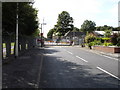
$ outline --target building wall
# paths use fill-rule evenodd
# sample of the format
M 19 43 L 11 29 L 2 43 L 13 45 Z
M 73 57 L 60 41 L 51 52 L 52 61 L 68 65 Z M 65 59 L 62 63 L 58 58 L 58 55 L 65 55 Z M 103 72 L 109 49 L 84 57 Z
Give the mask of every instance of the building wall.
M 119 0 L 118 7 L 118 25 L 120 28 L 120 2 Z

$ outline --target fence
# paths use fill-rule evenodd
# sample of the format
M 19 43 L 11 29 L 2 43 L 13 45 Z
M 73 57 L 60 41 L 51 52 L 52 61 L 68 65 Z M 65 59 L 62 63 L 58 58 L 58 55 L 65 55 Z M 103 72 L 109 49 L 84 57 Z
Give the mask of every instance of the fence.
M 12 36 L 4 35 L 2 39 L 3 47 L 2 49 L 3 51 L 2 55 L 3 59 L 8 58 L 12 57 L 10 56 L 15 56 L 15 36 Z M 19 55 L 23 53 L 27 50 L 33 48 L 36 44 L 36 38 L 32 37 L 24 36 L 19 36 L 18 43 L 18 51 Z

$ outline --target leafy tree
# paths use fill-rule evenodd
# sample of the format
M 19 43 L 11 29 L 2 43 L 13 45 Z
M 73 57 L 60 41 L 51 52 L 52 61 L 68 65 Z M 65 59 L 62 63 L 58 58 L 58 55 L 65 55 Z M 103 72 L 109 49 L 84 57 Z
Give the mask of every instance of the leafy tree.
M 96 36 L 94 34 L 90 33 L 86 35 L 85 38 L 85 42 L 88 43 L 93 42 L 96 38 Z
M 38 27 L 37 14 L 37 10 L 30 5 L 30 4 L 34 4 L 32 3 L 19 3 L 18 6 L 18 13 L 17 11 L 17 3 L 3 3 L 3 9 L 2 13 L 3 11 L 2 15 L 3 19 L 2 21 L 3 27 L 3 34 L 10 33 L 15 33 L 16 27 L 16 14 L 17 12 L 19 16 L 19 36 L 20 34 L 23 35 L 31 35 L 37 31 Z
M 34 33 L 32 35 L 35 37 L 39 36 L 40 32 L 39 28 L 38 30 L 37 28 Z
M 55 30 L 53 29 L 49 30 L 49 31 L 47 35 L 47 38 L 52 39 L 53 34 Z
M 109 30 L 113 30 L 115 29 L 111 26 L 103 25 L 105 26 L 97 26 L 96 29 L 98 31 L 102 31 Z
M 80 31 L 76 26 L 75 28 L 74 26 L 73 31 L 76 32 Z
M 105 32 L 104 36 L 106 37 L 110 37 L 111 35 L 112 30 L 105 30 Z
M 58 20 L 56 25 L 55 26 L 56 34 L 58 31 L 59 35 L 60 36 L 64 36 L 66 32 L 67 34 L 68 31 L 72 31 L 73 29 L 73 18 L 69 16 L 71 15 L 67 12 L 67 11 L 63 11 L 62 13 L 58 15 Z
M 81 30 L 86 33 L 88 32 L 89 33 L 95 30 L 95 26 L 96 26 L 95 22 L 87 20 L 85 20 L 81 26 Z
M 113 45 L 115 45 L 120 46 L 120 34 L 116 33 L 114 33 L 111 38 L 111 41 Z

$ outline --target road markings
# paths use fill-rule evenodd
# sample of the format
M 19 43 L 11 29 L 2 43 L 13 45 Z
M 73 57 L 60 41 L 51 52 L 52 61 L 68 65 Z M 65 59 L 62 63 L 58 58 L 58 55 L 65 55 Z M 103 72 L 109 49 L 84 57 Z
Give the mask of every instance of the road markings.
M 73 55 L 73 53 L 68 51 L 67 52 Z
M 39 83 L 41 79 L 42 66 L 43 62 L 43 54 L 41 54 L 41 60 L 40 64 L 38 77 L 37 81 L 37 85 L 34 87 L 39 88 Z
M 75 56 L 85 62 L 89 62 L 88 61 L 78 56 Z
M 120 78 L 114 75 L 103 69 L 99 67 L 96 68 L 104 72 L 117 79 L 120 80 Z

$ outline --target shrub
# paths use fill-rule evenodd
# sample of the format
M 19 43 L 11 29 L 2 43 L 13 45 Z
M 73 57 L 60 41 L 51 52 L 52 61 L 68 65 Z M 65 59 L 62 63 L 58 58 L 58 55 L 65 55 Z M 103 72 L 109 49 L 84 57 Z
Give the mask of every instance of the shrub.
M 114 33 L 112 37 L 111 36 L 111 41 L 113 44 L 114 45 L 120 46 L 120 34 Z
M 117 45 L 118 42 L 117 37 L 118 39 L 118 34 L 116 33 L 115 32 L 111 38 L 111 43 L 112 41 L 113 45 Z
M 117 43 L 118 41 L 117 46 L 120 46 L 120 33 L 117 39 Z
M 96 38 L 96 36 L 92 34 L 88 34 L 87 36 L 86 34 L 85 41 L 87 43 L 93 42 Z
M 113 44 L 111 43 L 106 43 L 106 42 L 102 45 L 107 46 L 113 46 Z

